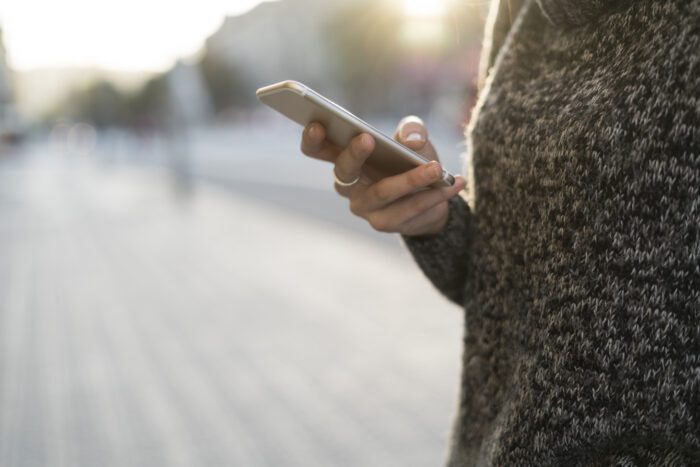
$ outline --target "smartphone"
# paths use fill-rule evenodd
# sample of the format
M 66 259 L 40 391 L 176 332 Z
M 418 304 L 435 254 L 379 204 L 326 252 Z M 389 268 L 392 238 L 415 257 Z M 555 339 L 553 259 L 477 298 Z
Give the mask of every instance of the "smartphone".
M 375 139 L 375 148 L 366 163 L 372 169 L 372 173 L 384 177 L 397 175 L 431 161 L 406 147 L 373 127 L 337 104 L 317 93 L 299 82 L 288 80 L 257 89 L 256 95 L 265 104 L 303 126 L 316 121 L 324 125 L 327 139 L 341 147 L 347 147 L 355 136 L 361 133 L 369 133 Z M 439 187 L 452 186 L 455 181 L 454 176 L 443 169 L 441 180 L 432 185 Z

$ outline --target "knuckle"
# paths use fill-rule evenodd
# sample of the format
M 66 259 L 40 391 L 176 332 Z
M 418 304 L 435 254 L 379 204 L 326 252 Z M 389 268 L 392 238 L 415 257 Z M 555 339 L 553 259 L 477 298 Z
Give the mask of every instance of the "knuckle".
M 385 215 L 378 215 L 370 217 L 368 220 L 373 229 L 379 232 L 389 233 L 394 232 L 394 226 L 390 219 Z
M 433 193 L 427 192 L 424 196 L 417 196 L 412 199 L 408 204 L 410 210 L 414 213 L 421 213 L 427 211 L 434 203 L 435 197 Z
M 416 213 L 421 213 L 426 210 L 426 205 L 423 199 L 419 197 L 414 197 L 414 198 L 410 200 L 407 204 L 408 204 L 408 209 L 411 213 L 418 214 Z
M 415 188 L 419 188 L 425 185 L 425 178 L 422 173 L 421 167 L 413 170 L 408 173 L 407 182 L 410 187 Z
M 389 232 L 389 224 L 385 216 L 372 216 L 367 219 L 373 229 L 380 232 Z
M 375 185 L 374 192 L 374 196 L 377 201 L 381 203 L 385 203 L 389 201 L 392 197 L 392 193 L 390 187 L 385 184 L 379 183 Z
M 361 204 L 358 200 L 357 198 L 351 198 L 349 204 L 349 208 L 350 212 L 356 216 L 361 217 L 362 209 Z

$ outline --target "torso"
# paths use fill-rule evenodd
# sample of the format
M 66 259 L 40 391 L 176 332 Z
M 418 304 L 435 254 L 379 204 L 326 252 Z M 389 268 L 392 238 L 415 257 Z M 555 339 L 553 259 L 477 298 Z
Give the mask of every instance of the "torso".
M 500 465 L 538 465 L 603 461 L 611 450 L 633 454 L 647 444 L 680 456 L 700 455 L 700 237 L 700 1 L 659 1 L 647 0 L 608 14 L 589 25 L 566 30 L 553 27 L 534 4 L 528 4 L 501 57 L 471 135 L 475 196 L 475 234 L 465 287 L 467 328 L 462 394 L 453 464 L 491 462 Z

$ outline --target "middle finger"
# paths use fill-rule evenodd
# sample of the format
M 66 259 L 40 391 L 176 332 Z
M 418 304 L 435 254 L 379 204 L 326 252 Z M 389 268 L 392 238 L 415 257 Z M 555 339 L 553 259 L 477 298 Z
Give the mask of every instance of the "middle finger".
M 368 211 L 380 209 L 411 193 L 429 188 L 434 183 L 441 179 L 443 171 L 441 165 L 436 161 L 432 161 L 401 174 L 385 178 L 372 185 L 363 195 L 364 207 Z

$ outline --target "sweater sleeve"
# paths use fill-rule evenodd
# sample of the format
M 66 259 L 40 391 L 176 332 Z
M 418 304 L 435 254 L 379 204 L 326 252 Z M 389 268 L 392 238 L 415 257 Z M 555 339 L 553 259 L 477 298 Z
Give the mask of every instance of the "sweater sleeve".
M 457 196 L 448 201 L 449 214 L 447 223 L 440 234 L 425 236 L 403 236 L 403 241 L 419 266 L 424 273 L 437 289 L 449 299 L 459 305 L 463 305 L 463 292 L 466 275 L 466 263 L 468 251 L 471 244 L 471 213 L 467 204 L 461 196 Z

